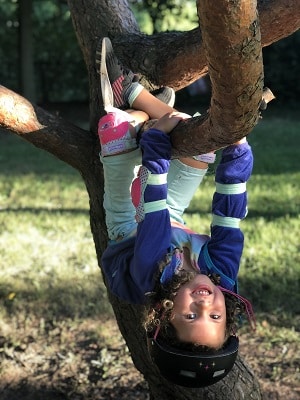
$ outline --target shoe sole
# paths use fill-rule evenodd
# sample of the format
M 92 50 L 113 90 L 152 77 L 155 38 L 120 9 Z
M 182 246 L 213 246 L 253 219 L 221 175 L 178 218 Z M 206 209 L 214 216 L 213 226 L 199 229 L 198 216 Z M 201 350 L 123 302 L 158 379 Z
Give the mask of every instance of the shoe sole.
M 170 99 L 168 103 L 169 106 L 173 108 L 175 103 L 175 92 L 172 88 L 172 94 Z
M 100 41 L 96 53 L 96 63 L 98 71 L 100 75 L 102 98 L 105 111 L 108 112 L 112 108 L 114 103 L 113 98 L 113 93 L 107 70 L 106 63 L 106 56 L 107 52 L 112 46 L 110 40 L 107 38 L 103 38 L 101 44 L 101 52 L 100 49 Z
M 169 100 L 166 104 L 171 107 L 173 108 L 175 103 L 175 92 L 174 90 L 170 88 L 170 90 L 171 96 Z M 163 101 L 162 99 L 159 100 Z
M 114 108 L 114 97 L 111 84 L 109 78 L 106 65 L 106 53 L 113 50 L 111 42 L 109 38 L 104 37 L 101 42 L 99 41 L 96 51 L 96 64 L 97 72 L 99 73 L 100 77 L 101 86 L 102 98 L 105 111 L 108 112 L 112 108 Z M 170 107 L 174 107 L 175 99 L 175 93 L 173 89 L 172 90 L 171 97 L 167 103 Z

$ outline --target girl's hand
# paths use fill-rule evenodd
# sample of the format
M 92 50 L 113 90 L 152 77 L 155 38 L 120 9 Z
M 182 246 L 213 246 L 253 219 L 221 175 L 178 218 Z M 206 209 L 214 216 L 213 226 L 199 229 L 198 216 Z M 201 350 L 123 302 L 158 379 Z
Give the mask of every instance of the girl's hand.
M 159 130 L 167 134 L 171 132 L 177 125 L 181 120 L 186 119 L 191 117 L 191 116 L 187 114 L 174 111 L 174 112 L 166 114 L 162 117 L 151 127 Z

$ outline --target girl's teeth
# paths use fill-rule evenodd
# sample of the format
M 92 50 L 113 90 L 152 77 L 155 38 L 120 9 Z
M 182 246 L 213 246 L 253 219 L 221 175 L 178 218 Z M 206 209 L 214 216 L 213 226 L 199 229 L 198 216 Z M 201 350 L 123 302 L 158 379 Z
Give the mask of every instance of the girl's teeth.
M 209 292 L 204 290 L 199 290 L 201 291 L 197 291 L 197 294 L 204 295 L 209 295 Z

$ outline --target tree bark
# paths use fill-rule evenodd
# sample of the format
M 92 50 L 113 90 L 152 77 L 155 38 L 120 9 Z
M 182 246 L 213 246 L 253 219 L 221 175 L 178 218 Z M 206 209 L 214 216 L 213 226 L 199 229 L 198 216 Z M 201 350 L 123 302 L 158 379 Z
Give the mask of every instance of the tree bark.
M 111 37 L 114 43 L 114 47 L 121 60 L 131 68 L 134 72 L 140 72 L 146 76 L 152 84 L 160 86 L 170 86 L 177 90 L 181 89 L 192 83 L 197 79 L 204 76 L 208 73 L 208 65 L 202 39 L 203 28 L 200 20 L 199 28 L 186 32 L 166 32 L 151 36 L 144 35 L 136 32 L 128 32 L 120 36 L 117 32 L 111 32 Z M 261 33 L 261 47 L 268 46 L 290 35 L 298 30 L 300 25 L 300 2 L 297 0 L 257 0 L 257 8 Z M 211 5 L 218 7 L 220 2 L 210 2 Z M 255 4 L 253 1 L 247 1 L 248 5 Z M 199 2 L 198 9 L 201 5 Z
M 90 221 L 99 265 L 101 268 L 101 255 L 107 243 L 107 237 L 102 205 L 103 191 L 103 175 L 98 155 L 99 145 L 95 134 L 97 121 L 103 110 L 99 80 L 95 69 L 94 54 L 99 37 L 108 36 L 112 38 L 116 51 L 121 60 L 135 71 L 143 74 L 145 83 L 152 87 L 159 85 L 169 85 L 178 90 L 209 71 L 213 86 L 211 105 L 208 114 L 180 123 L 172 135 L 175 156 L 200 153 L 227 145 L 249 133 L 257 121 L 259 104 L 263 85 L 263 75 L 261 47 L 289 35 L 300 27 L 300 2 L 296 0 L 260 0 L 258 4 L 258 16 L 255 2 L 221 0 L 217 1 L 199 0 L 197 6 L 201 29 L 180 33 L 166 33 L 154 36 L 147 36 L 141 33 L 127 2 L 123 0 L 68 0 L 74 26 L 87 68 L 90 84 L 90 132 L 85 131 L 31 104 L 23 98 L 5 88 L 0 86 L 0 125 L 23 138 L 34 145 L 49 152 L 78 170 L 83 177 L 90 199 Z M 142 307 L 125 304 L 107 291 L 121 332 L 131 353 L 134 364 L 147 380 L 152 400 L 185 399 L 223 399 L 262 399 L 257 380 L 243 360 L 239 357 L 234 368 L 225 379 L 213 386 L 196 390 L 176 387 L 163 380 L 150 361 L 146 347 L 144 331 L 140 324 Z M 262 32 L 262 40 L 260 36 L 260 23 Z

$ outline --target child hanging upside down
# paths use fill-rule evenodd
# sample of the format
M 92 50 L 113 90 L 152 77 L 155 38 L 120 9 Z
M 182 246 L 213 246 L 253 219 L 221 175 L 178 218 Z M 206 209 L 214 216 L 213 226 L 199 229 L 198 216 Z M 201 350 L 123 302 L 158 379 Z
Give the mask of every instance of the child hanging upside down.
M 140 85 L 136 76 L 120 64 L 114 53 L 110 40 L 104 37 L 97 55 L 100 70 L 102 94 L 107 114 L 99 120 L 98 130 L 104 174 L 104 204 L 109 243 L 102 257 L 102 266 L 112 293 L 127 302 L 146 305 L 144 325 L 148 336 L 148 346 L 152 358 L 159 368 L 163 376 L 177 384 L 192 387 L 206 386 L 214 383 L 226 376 L 233 366 L 238 352 L 237 319 L 245 311 L 250 322 L 255 323 L 251 304 L 237 293 L 237 279 L 243 247 L 244 238 L 239 226 L 247 211 L 246 183 L 252 173 L 253 159 L 251 149 L 245 138 L 222 150 L 221 160 L 216 169 L 216 189 L 212 202 L 211 236 L 194 232 L 185 225 L 183 215 L 208 168 L 208 164 L 215 161 L 215 153 L 171 159 L 171 143 L 169 134 L 181 120 L 191 117 L 173 109 L 174 93 L 171 88 L 163 88 L 152 94 Z M 145 131 L 137 141 L 139 126 L 149 119 L 159 119 L 152 128 Z

